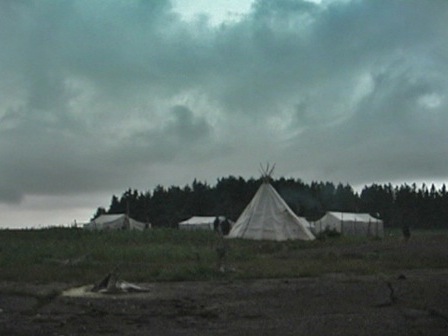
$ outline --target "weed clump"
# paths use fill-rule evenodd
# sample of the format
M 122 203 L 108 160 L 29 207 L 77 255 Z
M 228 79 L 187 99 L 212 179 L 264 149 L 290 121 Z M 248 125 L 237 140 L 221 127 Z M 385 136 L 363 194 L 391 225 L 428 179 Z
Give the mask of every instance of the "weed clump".
M 316 239 L 324 241 L 325 240 L 335 238 L 339 238 L 342 234 L 336 230 L 328 228 L 321 232 L 320 232 L 316 235 Z

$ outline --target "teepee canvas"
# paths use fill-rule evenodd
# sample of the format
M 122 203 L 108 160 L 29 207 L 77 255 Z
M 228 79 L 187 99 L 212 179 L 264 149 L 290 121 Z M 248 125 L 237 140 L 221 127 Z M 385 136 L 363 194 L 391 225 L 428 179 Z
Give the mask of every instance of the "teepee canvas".
M 306 219 L 297 216 L 272 186 L 269 182 L 272 171 L 266 169 L 263 173 L 263 182 L 253 198 L 235 223 L 228 236 L 230 238 L 241 238 L 259 240 L 272 240 L 276 241 L 293 240 L 313 240 L 315 238 L 309 229 L 309 224 Z

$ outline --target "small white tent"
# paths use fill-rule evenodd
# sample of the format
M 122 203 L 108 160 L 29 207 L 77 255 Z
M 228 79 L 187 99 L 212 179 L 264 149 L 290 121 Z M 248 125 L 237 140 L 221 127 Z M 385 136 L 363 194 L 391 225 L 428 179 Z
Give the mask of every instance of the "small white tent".
M 233 222 L 224 216 L 194 216 L 178 224 L 179 229 L 184 230 L 215 230 L 215 225 L 220 226 L 219 229 L 227 232 L 222 233 L 227 234 Z M 228 226 L 226 228 L 225 222 Z
M 178 223 L 179 229 L 186 230 L 214 230 L 214 222 L 216 218 L 217 217 L 207 216 L 194 216 L 182 222 Z
M 267 168 L 263 173 L 263 182 L 251 201 L 242 213 L 231 230 L 228 236 L 230 238 L 241 238 L 259 240 L 272 240 L 276 241 L 293 240 L 313 240 L 315 238 L 309 229 L 309 224 L 306 219 L 297 216 L 272 186 L 269 181 L 272 170 L 269 173 Z
M 150 228 L 151 226 L 150 224 L 146 224 L 135 220 L 124 214 L 106 214 L 100 216 L 89 223 L 84 225 L 84 229 L 93 230 L 126 230 L 126 229 L 143 231 L 146 228 Z
M 319 233 L 326 230 L 334 230 L 345 235 L 356 236 L 365 236 L 384 237 L 384 229 L 382 221 L 373 217 L 369 214 L 365 213 L 357 213 L 335 212 L 328 212 L 319 220 L 312 223 L 314 232 Z

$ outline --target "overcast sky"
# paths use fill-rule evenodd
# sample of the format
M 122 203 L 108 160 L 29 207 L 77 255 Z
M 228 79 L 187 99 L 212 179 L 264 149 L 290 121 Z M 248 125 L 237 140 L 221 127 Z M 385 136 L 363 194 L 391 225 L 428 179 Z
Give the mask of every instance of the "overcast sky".
M 277 163 L 274 176 L 347 183 L 356 186 L 374 183 L 448 182 L 448 1 L 392 0 L 311 1 L 291 0 L 222 1 L 176 0 L 127 1 L 123 0 L 1 0 L 0 5 L 0 227 L 54 225 L 88 221 L 98 206 L 108 207 L 112 194 L 121 195 L 128 187 L 147 192 L 159 184 L 166 186 L 190 184 L 194 178 L 215 185 L 217 178 L 230 176 L 258 177 L 259 163 Z

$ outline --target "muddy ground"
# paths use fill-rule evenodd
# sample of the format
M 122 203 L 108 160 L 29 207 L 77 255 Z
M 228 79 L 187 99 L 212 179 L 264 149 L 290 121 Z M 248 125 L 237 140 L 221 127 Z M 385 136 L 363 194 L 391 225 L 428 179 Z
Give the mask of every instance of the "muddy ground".
M 393 275 L 359 276 L 343 274 L 331 274 L 315 278 L 209 282 L 188 282 L 140 284 L 150 289 L 148 293 L 79 295 L 80 290 L 62 293 L 70 287 L 65 284 L 37 285 L 27 285 L 11 283 L 0 283 L 0 335 L 66 335 L 281 335 L 448 335 L 448 270 L 421 270 L 417 271 L 398 271 Z

